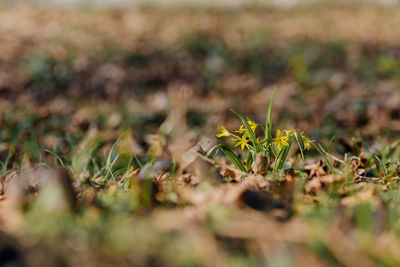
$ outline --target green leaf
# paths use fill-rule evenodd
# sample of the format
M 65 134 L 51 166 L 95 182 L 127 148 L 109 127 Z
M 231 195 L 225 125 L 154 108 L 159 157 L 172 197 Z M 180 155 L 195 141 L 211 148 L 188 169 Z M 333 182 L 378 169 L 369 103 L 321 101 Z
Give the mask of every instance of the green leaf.
M 64 168 L 66 168 L 66 166 L 61 157 L 55 152 L 48 149 L 44 149 L 44 151 L 49 153 L 55 157 L 54 162 L 56 165 L 57 163 L 56 159 L 57 159 L 60 165 Z
M 267 115 L 266 119 L 265 130 L 265 137 L 267 140 L 268 144 L 271 144 L 272 142 L 272 123 L 271 119 L 273 100 L 274 102 L 274 96 L 276 91 L 276 87 L 273 92 L 272 96 L 269 103 Z M 272 157 L 272 153 L 270 150 L 269 155 L 270 153 L 270 157 Z
M 325 154 L 317 144 L 314 143 L 316 142 L 311 142 L 311 144 L 321 155 L 324 159 L 327 165 L 331 172 L 331 173 L 335 174 L 335 171 L 332 165 L 328 159 Z
M 400 143 L 400 139 L 399 139 L 395 141 L 384 149 L 384 152 L 382 152 L 382 156 L 385 155 L 385 158 L 391 158 L 396 150 L 397 149 L 398 149 Z M 387 153 L 384 153 L 385 152 Z
M 289 152 L 294 140 L 294 136 L 290 136 L 287 141 L 289 144 L 289 146 L 283 146 L 283 147 L 277 162 L 277 169 L 281 169 L 283 166 L 285 162 Z
M 301 155 L 304 160 L 304 155 L 303 151 L 305 150 L 304 144 L 301 136 L 299 133 L 295 132 L 295 135 L 298 146 L 299 146 Z
M 134 157 L 134 158 L 140 169 L 141 168 L 142 170 L 143 166 L 143 165 L 140 160 L 137 154 L 135 152 Z
M 219 149 L 228 157 L 235 166 L 235 167 L 241 171 L 246 173 L 246 170 L 239 158 L 232 152 L 229 148 L 222 144 L 218 144 L 210 149 L 207 154 L 207 157 L 209 157 L 212 153 L 214 150 Z
M 250 170 L 255 157 L 251 151 L 249 151 L 246 163 L 246 169 L 249 171 Z
M 245 127 L 249 134 L 250 140 L 252 142 L 255 149 L 257 153 L 260 152 L 261 152 L 261 148 L 259 142 L 258 144 L 257 138 L 254 132 L 251 128 L 247 121 L 248 119 L 243 114 L 238 111 L 231 109 L 231 111 L 241 119 Z
M 173 164 L 171 170 L 171 177 L 173 177 L 177 174 L 179 167 L 179 165 L 175 158 L 173 160 Z
M 6 160 L 4 162 L 0 161 L 1 167 L 1 174 L 5 175 L 7 171 L 8 165 L 11 159 L 15 152 L 16 146 L 16 142 L 14 142 L 11 146 L 8 152 Z
M 281 151 L 280 150 L 277 156 L 275 152 L 274 154 L 275 158 L 275 161 L 273 167 L 273 172 L 276 172 L 278 169 L 279 164 L 278 161 L 283 152 L 283 148 Z
M 380 169 L 384 172 L 385 176 L 386 176 L 388 172 L 387 171 L 386 167 L 384 163 L 380 158 L 379 160 L 379 157 L 375 155 L 375 159 L 378 161 Z

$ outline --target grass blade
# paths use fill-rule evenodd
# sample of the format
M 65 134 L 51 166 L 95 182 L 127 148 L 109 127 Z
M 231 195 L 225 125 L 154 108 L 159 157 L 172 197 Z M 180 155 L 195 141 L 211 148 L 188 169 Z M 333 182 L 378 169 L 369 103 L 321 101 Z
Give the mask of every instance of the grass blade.
M 278 170 L 278 166 L 279 166 L 278 160 L 282 154 L 283 152 L 283 150 L 281 150 L 278 154 L 277 156 L 275 153 L 275 161 L 273 167 L 273 172 L 276 172 Z
M 385 153 L 385 158 L 389 158 L 390 159 L 395 151 L 399 146 L 400 142 L 400 139 L 397 139 L 397 140 L 393 142 L 393 143 L 389 145 L 387 149 L 387 153 Z M 383 152 L 382 155 L 384 154 Z
M 135 152 L 134 157 L 134 158 L 140 169 L 144 168 L 143 167 L 143 165 L 140 160 L 137 154 Z
M 387 172 L 388 174 L 386 167 L 384 163 L 379 157 L 375 155 L 375 158 L 378 162 L 380 168 L 383 172 L 385 176 L 387 176 Z
M 243 124 L 248 132 L 249 133 L 250 141 L 252 142 L 255 149 L 257 153 L 262 151 L 259 144 L 257 140 L 257 138 L 254 132 L 251 128 L 247 121 L 248 120 L 243 114 L 238 111 L 231 109 L 232 112 L 236 115 L 242 120 Z
M 61 157 L 55 152 L 48 149 L 44 149 L 44 151 L 49 153 L 55 157 L 54 163 L 56 164 L 58 162 L 55 160 L 58 160 L 59 164 L 64 168 L 66 168 L 66 166 Z
M 276 90 L 276 88 L 275 88 L 271 97 L 269 104 L 268 109 L 265 126 L 265 138 L 267 139 L 268 143 L 271 143 L 272 141 L 272 123 L 271 119 L 273 100 L 274 102 L 274 97 Z
M 249 151 L 246 163 L 246 168 L 249 172 L 250 170 L 253 162 L 253 158 L 254 158 L 251 151 Z
M 267 115 L 266 119 L 265 128 L 265 137 L 267 141 L 268 145 L 272 143 L 272 121 L 271 117 L 272 111 L 272 107 L 276 90 L 276 88 L 275 88 L 272 94 L 268 107 Z M 272 158 L 272 153 L 271 149 L 268 149 L 270 158 Z
M 321 155 L 324 159 L 326 163 L 332 174 L 335 174 L 336 173 L 332 165 L 328 159 L 325 154 L 318 145 L 313 142 L 311 142 L 311 144 Z
M 245 168 L 240 160 L 229 148 L 222 144 L 219 144 L 211 148 L 207 154 L 208 158 L 211 155 L 214 150 L 219 149 L 228 157 L 235 166 L 238 169 L 246 173 L 247 172 Z
M 1 172 L 4 176 L 6 174 L 9 163 L 11 159 L 15 152 L 16 144 L 16 142 L 12 144 L 8 152 L 6 160 L 3 162 L 0 161 L 1 165 Z
M 294 140 L 294 136 L 290 136 L 287 141 L 289 144 L 289 146 L 285 146 L 283 147 L 277 162 L 277 169 L 281 169 L 283 166 L 284 162 L 285 162 L 289 152 Z
M 305 150 L 304 144 L 301 136 L 299 133 L 295 132 L 295 137 L 300 150 L 301 155 L 304 160 L 304 155 L 303 151 Z

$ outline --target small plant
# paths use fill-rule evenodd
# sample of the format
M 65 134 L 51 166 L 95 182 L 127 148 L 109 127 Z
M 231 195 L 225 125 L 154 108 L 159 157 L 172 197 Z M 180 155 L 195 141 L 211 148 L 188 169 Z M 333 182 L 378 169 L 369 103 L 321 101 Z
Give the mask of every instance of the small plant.
M 233 132 L 228 131 L 223 125 L 219 127 L 219 133 L 215 136 L 220 137 L 231 137 L 234 142 L 236 142 L 235 146 L 248 151 L 247 159 L 244 164 L 236 154 L 225 145 L 219 144 L 210 149 L 206 156 L 210 156 L 216 149 L 220 149 L 232 162 L 238 169 L 244 172 L 249 172 L 254 168 L 254 164 L 265 164 L 264 169 L 269 167 L 269 162 L 273 162 L 273 171 L 276 172 L 285 168 L 285 163 L 292 145 L 296 141 L 302 157 L 304 157 L 304 151 L 309 150 L 312 146 L 322 155 L 332 173 L 334 173 L 334 168 L 327 159 L 324 152 L 315 142 L 301 131 L 297 130 L 283 130 L 277 129 L 274 139 L 273 135 L 271 119 L 272 106 L 276 89 L 274 91 L 269 104 L 265 126 L 264 126 L 253 121 L 238 111 L 232 110 L 241 120 L 242 124 L 239 129 Z M 262 127 L 264 132 L 264 136 L 257 136 L 255 132 L 258 127 Z

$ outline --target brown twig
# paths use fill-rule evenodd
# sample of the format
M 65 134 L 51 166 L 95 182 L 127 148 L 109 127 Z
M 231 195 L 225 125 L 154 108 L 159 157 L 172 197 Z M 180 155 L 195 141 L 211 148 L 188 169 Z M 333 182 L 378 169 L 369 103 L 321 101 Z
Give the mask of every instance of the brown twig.
M 345 162 L 345 161 L 340 159 L 333 155 L 326 152 L 320 144 L 318 144 L 321 150 L 322 152 L 323 150 L 323 153 L 332 159 L 342 164 L 346 163 Z

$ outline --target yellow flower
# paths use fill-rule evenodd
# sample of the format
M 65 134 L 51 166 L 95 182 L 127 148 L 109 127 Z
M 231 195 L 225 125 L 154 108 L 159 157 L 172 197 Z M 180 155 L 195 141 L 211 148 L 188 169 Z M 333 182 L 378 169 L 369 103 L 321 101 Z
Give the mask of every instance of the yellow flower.
M 230 136 L 231 134 L 224 126 L 220 126 L 219 129 L 220 133 L 219 133 L 215 136 L 219 137 L 223 137 Z
M 285 130 L 286 135 L 289 136 L 293 135 L 296 131 L 297 130 L 293 129 L 289 131 Z
M 245 125 L 241 125 L 239 129 L 239 130 L 235 131 L 240 134 L 244 134 L 244 136 L 247 136 L 248 135 L 247 130 L 244 126 Z M 258 124 L 250 120 L 247 121 L 249 125 L 253 132 L 255 132 L 255 131 L 258 126 Z
M 231 140 L 237 141 L 237 143 L 235 145 L 235 147 L 238 147 L 239 145 L 241 146 L 241 150 L 245 150 L 244 149 L 246 146 L 248 150 L 249 148 L 249 147 L 247 143 L 248 143 L 248 140 L 244 137 L 236 137 Z
M 286 135 L 287 136 L 283 136 L 282 137 L 281 132 L 278 128 L 277 133 L 277 135 L 273 142 L 274 145 L 275 143 L 278 147 L 278 150 L 281 151 L 282 147 L 282 145 L 287 146 L 289 146 L 288 142 L 285 140 L 289 137 Z
M 234 131 L 240 134 L 243 134 L 247 132 L 247 131 L 244 127 L 242 124 L 239 129 L 240 130 Z
M 254 133 L 256 129 L 258 125 L 258 124 L 250 120 L 247 121 L 250 126 L 250 128 L 251 128 Z
M 304 146 L 308 151 L 311 147 L 311 143 L 314 142 L 312 140 L 308 140 L 304 138 L 303 139 Z

